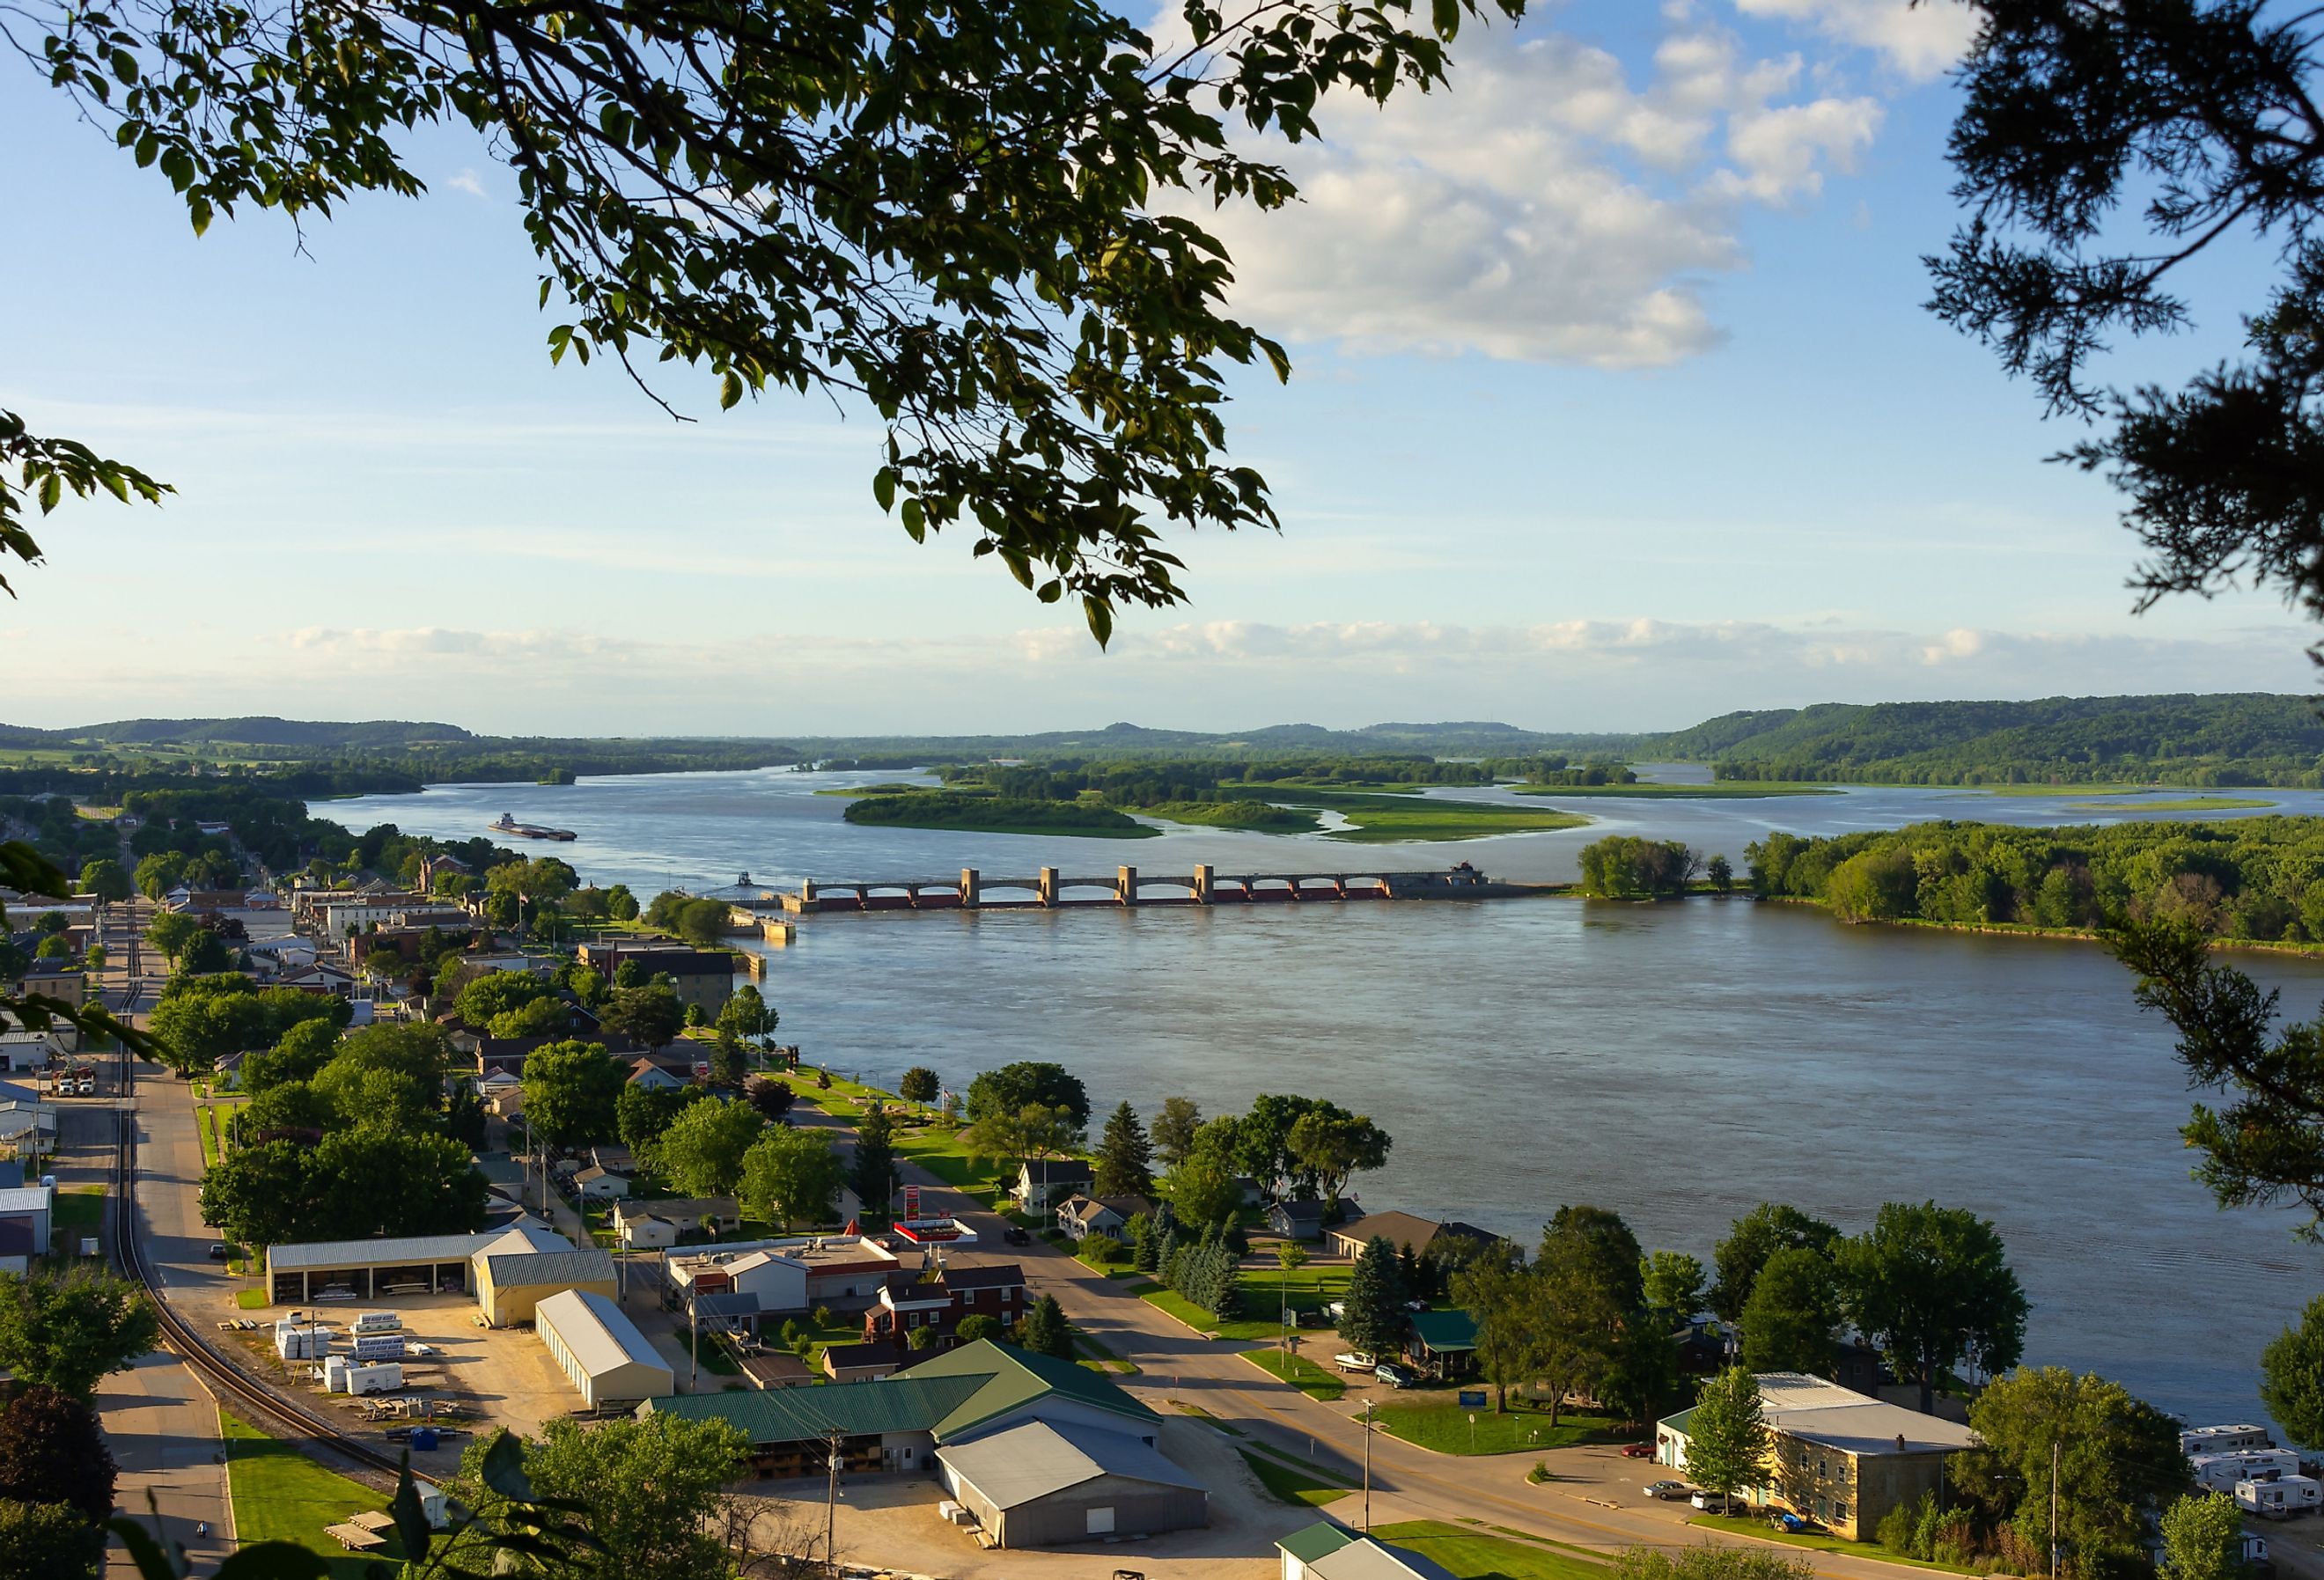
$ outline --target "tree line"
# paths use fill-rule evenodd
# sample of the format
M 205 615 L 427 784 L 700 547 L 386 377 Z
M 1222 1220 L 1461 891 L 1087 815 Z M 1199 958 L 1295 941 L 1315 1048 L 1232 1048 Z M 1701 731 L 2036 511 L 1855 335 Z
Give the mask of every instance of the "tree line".
M 2306 942 L 2324 940 L 2324 825 L 2310 818 L 2264 817 L 2215 824 L 2157 823 L 2043 828 L 1934 822 L 1893 831 L 1808 837 L 1777 832 L 1748 847 L 1751 887 L 1761 895 L 1818 900 L 1849 921 L 1918 919 L 1964 924 L 2009 923 L 2056 928 L 2116 928 L 2142 922 L 2184 924 L 2209 937 Z

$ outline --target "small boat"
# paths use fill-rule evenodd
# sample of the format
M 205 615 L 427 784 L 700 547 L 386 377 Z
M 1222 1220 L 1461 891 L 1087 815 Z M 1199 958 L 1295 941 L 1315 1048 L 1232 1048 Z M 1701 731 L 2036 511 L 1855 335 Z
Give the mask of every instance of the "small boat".
M 568 842 L 576 839 L 576 835 L 571 831 L 526 824 L 518 822 L 511 813 L 503 812 L 499 819 L 490 826 L 491 832 L 526 838 Z

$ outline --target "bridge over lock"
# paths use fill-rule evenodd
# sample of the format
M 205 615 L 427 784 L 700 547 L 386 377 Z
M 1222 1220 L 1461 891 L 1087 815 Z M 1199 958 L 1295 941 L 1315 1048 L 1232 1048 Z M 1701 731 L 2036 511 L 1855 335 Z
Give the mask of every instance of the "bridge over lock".
M 1196 906 L 1360 901 L 1382 900 L 1499 898 L 1536 892 L 1541 886 L 1498 882 L 1462 866 L 1447 873 L 1221 873 L 1206 864 L 1187 873 L 1142 873 L 1136 866 L 1120 865 L 1111 876 L 1077 876 L 1045 865 L 1032 877 L 989 876 L 973 868 L 962 868 L 957 879 L 805 880 L 797 892 L 768 895 L 762 905 L 793 915 L 851 911 L 951 910 L 1055 909 L 1092 906 Z

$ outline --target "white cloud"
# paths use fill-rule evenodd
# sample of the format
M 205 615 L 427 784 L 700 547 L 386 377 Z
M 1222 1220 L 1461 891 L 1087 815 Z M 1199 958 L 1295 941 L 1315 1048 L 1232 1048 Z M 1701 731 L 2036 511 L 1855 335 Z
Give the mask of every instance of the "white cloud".
M 1617 368 L 1662 366 L 1705 351 L 1722 337 L 1703 297 L 1706 280 L 1745 264 L 1734 227 L 1745 204 L 1784 204 L 1819 192 L 1827 169 L 1849 170 L 1880 127 L 1882 106 L 1863 97 L 1800 97 L 1807 74 L 1799 57 L 1752 58 L 1734 34 L 1673 8 L 1642 86 L 1613 54 L 1561 32 L 1493 26 L 1463 32 L 1448 88 L 1431 94 L 1399 93 L 1382 106 L 1341 95 L 1318 115 L 1324 138 L 1293 145 L 1273 137 L 1251 140 L 1249 151 L 1286 167 L 1303 199 L 1284 212 L 1188 210 L 1225 241 L 1236 268 L 1232 306 L 1273 334 L 1365 352 L 1462 353 Z
M 480 199 L 485 199 L 489 196 L 477 171 L 472 168 L 465 168 L 456 174 L 447 179 L 445 184 L 447 188 L 465 192 Z
M 1829 38 L 1877 51 L 1891 66 L 1913 79 L 1924 80 L 1938 76 L 1961 58 L 1975 31 L 1975 14 L 1958 0 L 1924 0 L 1915 6 L 1907 0 L 1734 0 L 1738 10 L 1745 15 L 1805 23 Z

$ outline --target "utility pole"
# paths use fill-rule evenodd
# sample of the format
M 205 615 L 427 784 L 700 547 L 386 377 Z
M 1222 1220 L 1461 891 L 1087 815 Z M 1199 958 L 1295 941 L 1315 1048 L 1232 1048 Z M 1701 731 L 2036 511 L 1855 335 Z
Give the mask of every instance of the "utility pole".
M 2053 1439 L 2052 1449 L 2052 1471 L 2051 1494 L 2051 1580 L 2057 1580 L 2059 1563 L 2058 1523 L 2060 1444 Z
M 838 1573 L 835 1542 L 835 1511 L 841 1459 L 839 1429 L 835 1427 L 830 1429 L 827 1439 L 829 1453 L 827 1463 L 829 1476 L 827 1499 L 826 1541 L 826 1565 L 830 1574 L 836 1580 Z
M 1364 1446 L 1363 1461 L 1364 1533 L 1369 1534 L 1371 1517 L 1371 1483 L 1370 1465 L 1373 1419 L 1377 1406 L 1375 1401 L 1367 1403 L 1363 1422 Z

